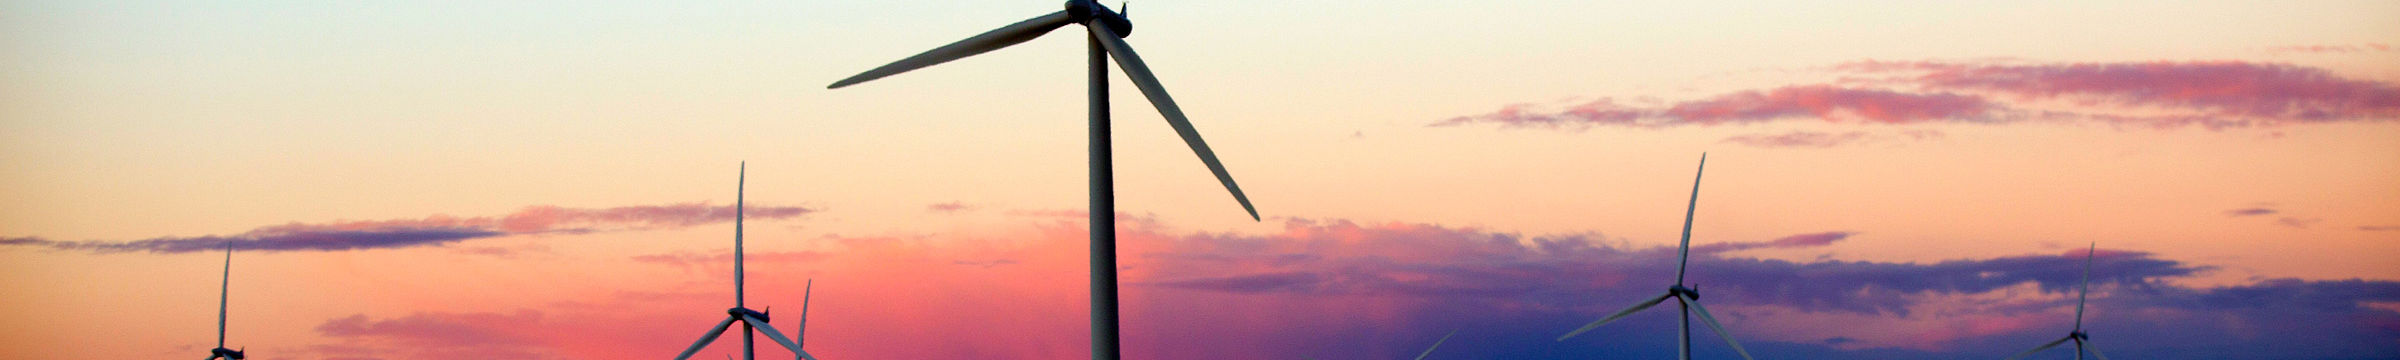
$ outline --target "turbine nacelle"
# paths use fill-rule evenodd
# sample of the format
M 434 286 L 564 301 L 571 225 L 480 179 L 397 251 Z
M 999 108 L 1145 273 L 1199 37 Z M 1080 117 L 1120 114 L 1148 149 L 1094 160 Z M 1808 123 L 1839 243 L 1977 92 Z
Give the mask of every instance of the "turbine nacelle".
M 2069 338 L 2080 340 L 2089 340 L 2087 333 L 2080 331 L 2075 331 L 2070 333 Z
M 1065 3 L 1066 12 L 1074 23 L 1088 23 L 1092 21 L 1100 21 L 1116 32 L 1116 37 L 1123 38 L 1129 36 L 1132 29 L 1131 23 L 1123 14 L 1109 9 L 1094 0 L 1070 0 Z
M 244 351 L 224 348 L 221 347 L 212 349 L 211 350 L 212 357 L 220 357 L 228 359 L 239 360 L 245 359 Z
M 737 317 L 746 315 L 751 317 L 755 317 L 761 321 L 770 321 L 770 316 L 768 313 L 756 311 L 741 307 L 736 307 L 734 308 L 729 308 L 726 313 Z
M 1668 289 L 1670 296 L 1680 296 L 1685 297 L 1691 300 L 1697 300 L 1700 298 L 1700 294 L 1696 288 L 1696 284 L 1692 287 L 1686 287 L 1682 285 L 1674 285 Z

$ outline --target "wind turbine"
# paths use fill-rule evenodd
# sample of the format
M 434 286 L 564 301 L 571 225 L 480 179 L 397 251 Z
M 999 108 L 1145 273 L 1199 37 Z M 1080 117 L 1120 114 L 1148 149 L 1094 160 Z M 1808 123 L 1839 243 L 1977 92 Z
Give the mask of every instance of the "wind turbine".
M 1069 24 L 1081 24 L 1087 27 L 1089 106 L 1089 189 L 1092 350 L 1094 359 L 1114 360 L 1119 358 L 1115 264 L 1113 184 L 1108 92 L 1107 65 L 1111 57 L 1222 184 L 1255 220 L 1259 219 L 1256 211 L 1177 105 L 1129 44 L 1122 40 L 1133 27 L 1125 16 L 1091 0 L 1068 0 L 1063 10 L 1012 24 L 882 66 L 833 83 L 827 88 L 835 89 L 986 52 L 1025 42 Z
M 737 180 L 736 220 L 734 277 L 735 281 L 736 306 L 727 310 L 727 317 L 674 359 L 686 360 L 712 342 L 736 322 L 742 323 L 744 360 L 755 360 L 755 353 L 753 333 L 762 332 L 772 340 L 795 354 L 795 359 L 817 360 L 812 355 L 800 350 L 798 343 L 786 337 L 769 324 L 770 314 L 746 308 L 744 288 L 742 225 L 744 206 L 743 198 L 746 181 L 746 161 Z M 804 330 L 806 313 L 805 300 L 802 318 L 802 329 Z M 813 289 L 813 279 L 809 285 Z
M 1416 360 L 1424 360 L 1436 349 L 1449 338 L 1454 335 L 1458 331 L 1454 330 L 1443 337 L 1439 339 L 1413 359 Z M 1312 357 L 1305 357 L 1311 360 L 1316 360 Z
M 1659 304 L 1670 298 L 1675 299 L 1682 310 L 1682 319 L 1679 325 L 1679 336 L 1678 359 L 1690 360 L 1690 316 L 1696 311 L 1702 321 L 1723 339 L 1744 359 L 1753 359 L 1698 301 L 1700 296 L 1696 289 L 1684 286 L 1685 265 L 1687 264 L 1692 222 L 1700 183 L 1700 173 L 1704 172 L 1706 156 L 1704 152 L 1700 162 L 1701 171 L 1696 171 L 1694 189 L 1688 206 L 1678 253 L 1678 268 L 1675 285 L 1671 286 L 1664 295 L 1645 301 L 1601 319 L 1559 337 L 1559 341 L 1584 333 L 1604 324 Z
M 2081 321 L 2083 317 L 2086 299 L 2088 298 L 2089 276 L 2093 257 L 2096 253 L 2096 242 L 2087 249 L 2086 263 L 2079 292 L 2074 329 L 2066 336 L 2027 351 L 2020 352 L 2005 359 L 2011 360 L 2022 358 L 2031 354 L 2052 348 L 2072 340 L 2076 346 L 2076 359 L 2081 360 L 2087 349 L 2094 356 L 2101 360 L 2108 360 L 2103 353 L 2088 339 L 2088 335 L 2081 330 Z
M 219 337 L 216 347 L 210 350 L 211 355 L 206 359 L 210 360 L 221 359 L 242 360 L 246 358 L 244 351 L 246 347 L 242 350 L 228 349 L 224 347 L 226 320 L 226 307 L 229 291 L 230 265 L 230 259 L 233 249 L 232 243 L 228 242 L 223 277 L 221 281 L 220 306 L 218 333 Z

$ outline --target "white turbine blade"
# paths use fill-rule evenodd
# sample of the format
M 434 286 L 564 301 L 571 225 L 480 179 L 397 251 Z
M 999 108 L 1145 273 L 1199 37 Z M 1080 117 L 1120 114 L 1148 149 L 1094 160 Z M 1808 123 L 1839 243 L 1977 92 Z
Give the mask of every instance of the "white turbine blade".
M 1652 307 L 1662 302 L 1672 296 L 1672 294 L 1667 294 L 1635 304 L 1635 305 L 1593 322 L 1559 337 L 1557 340 L 1562 341 L 1566 339 L 1594 329 L 1602 325 L 1616 320 L 1638 311 Z
M 983 53 L 1028 41 L 1073 22 L 1072 15 L 1063 10 L 1009 25 L 891 63 L 841 80 L 829 85 L 827 89 L 835 89 Z
M 1414 360 L 1423 360 L 1428 356 L 1444 342 L 1458 331 L 1454 330 L 1446 335 L 1430 346 L 1418 356 Z
M 2096 254 L 2096 241 L 2087 251 L 2086 265 L 2083 272 L 2076 311 L 2075 330 L 2080 331 L 2081 320 L 2084 318 L 2085 303 L 2088 298 L 2089 282 L 2090 273 L 2094 255 Z
M 2087 339 L 2079 341 L 2099 360 L 2108 360 L 2108 359 L 2101 350 L 2097 348 L 2095 343 Z
M 703 335 L 699 340 L 694 343 L 683 352 L 673 359 L 678 360 L 685 360 L 699 351 L 711 343 L 727 330 L 727 328 L 735 322 L 737 318 L 729 316 Z
M 2012 360 L 2022 358 L 2031 354 L 2057 346 L 2073 339 L 2072 337 L 2063 337 L 2059 339 L 2043 345 L 2016 354 L 2003 359 L 2004 360 Z
M 1699 316 L 1701 320 L 1723 339 L 1739 354 L 1745 359 L 1754 359 L 1730 334 L 1696 299 L 1685 301 Z
M 747 315 L 742 315 L 741 319 L 751 325 L 756 330 L 763 333 L 778 344 L 788 350 L 796 352 L 799 350 L 795 343 L 766 322 L 755 317 Z
M 1686 218 L 1683 227 L 1678 253 L 1678 265 L 1676 279 L 1676 285 L 1682 285 L 1685 275 L 1686 264 L 1688 263 L 1688 253 L 1692 227 L 1696 206 L 1697 197 L 1699 193 L 1701 176 L 1704 172 L 1707 153 L 1703 153 L 1700 162 L 1699 168 L 1696 172 L 1694 185 L 1687 208 Z
M 1110 27 L 1103 21 L 1092 21 L 1087 26 L 1091 28 L 1093 37 L 1109 52 L 1126 75 L 1159 111 L 1167 122 L 1189 146 L 1255 221 L 1260 220 L 1257 212 L 1233 179 L 1184 114 L 1134 50 L 1118 36 L 1118 32 Z
M 217 347 L 222 348 L 225 341 L 227 310 L 227 306 L 229 295 L 230 263 L 230 258 L 233 251 L 233 244 L 228 242 L 225 262 L 223 272 L 221 279 L 221 288 L 219 326 L 219 336 Z

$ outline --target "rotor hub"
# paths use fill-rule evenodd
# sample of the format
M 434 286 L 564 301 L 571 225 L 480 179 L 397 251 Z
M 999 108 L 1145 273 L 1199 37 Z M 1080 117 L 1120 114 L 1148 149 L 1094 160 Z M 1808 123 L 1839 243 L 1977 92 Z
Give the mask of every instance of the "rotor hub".
M 1066 11 L 1075 23 L 1088 24 L 1093 21 L 1100 21 L 1116 32 L 1119 39 L 1129 36 L 1133 27 L 1129 20 L 1121 13 L 1112 10 L 1094 0 L 1068 0 L 1065 4 Z
M 1668 289 L 1670 295 L 1683 296 L 1688 295 L 1688 298 L 1695 300 L 1699 299 L 1700 295 L 1696 289 L 1686 287 L 1682 285 L 1674 285 Z
M 221 356 L 228 359 L 240 360 L 245 359 L 245 354 L 241 351 L 219 347 L 211 350 L 212 355 Z

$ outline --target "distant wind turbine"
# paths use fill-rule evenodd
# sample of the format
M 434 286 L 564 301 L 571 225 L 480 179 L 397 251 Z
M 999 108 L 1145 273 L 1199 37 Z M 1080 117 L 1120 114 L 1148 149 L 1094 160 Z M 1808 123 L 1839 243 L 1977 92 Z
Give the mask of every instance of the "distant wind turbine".
M 210 360 L 221 359 L 242 360 L 246 358 L 244 351 L 246 347 L 242 350 L 226 349 L 225 345 L 226 311 L 229 294 L 230 260 L 233 250 L 233 244 L 228 241 L 223 277 L 221 281 L 220 306 L 217 346 L 210 350 L 211 355 L 206 359 Z
M 1127 76 L 1160 112 L 1165 119 L 1255 221 L 1259 219 L 1255 209 L 1161 84 L 1124 38 L 1133 27 L 1125 16 L 1091 0 L 1068 0 L 1063 10 L 1012 24 L 879 67 L 833 83 L 828 88 L 839 88 L 983 53 L 1025 42 L 1069 24 L 1083 24 L 1087 29 L 1089 92 L 1089 151 L 1091 311 L 1093 359 L 1114 360 L 1120 357 L 1118 334 L 1115 272 L 1113 179 L 1108 96 L 1107 65 L 1111 55 Z
M 2107 360 L 2106 356 L 2089 339 L 2087 334 L 2081 330 L 2081 323 L 2084 314 L 2085 302 L 2088 297 L 2089 277 L 2093 257 L 2096 253 L 2096 242 L 2087 249 L 2086 263 L 2079 292 L 2074 329 L 2064 337 L 2026 351 L 2010 356 L 2007 360 L 2018 359 L 2062 344 L 2072 340 L 2076 346 L 2076 358 L 2080 360 L 2087 350 L 2100 360 Z
M 1700 162 L 1701 171 L 1696 171 L 1694 189 L 1688 206 L 1678 253 L 1678 268 L 1675 285 L 1671 286 L 1664 295 L 1645 301 L 1601 319 L 1561 336 L 1557 340 L 1561 341 L 1594 329 L 1602 325 L 1656 305 L 1670 298 L 1675 299 L 1683 311 L 1679 329 L 1678 360 L 1690 360 L 1690 316 L 1696 311 L 1703 321 L 1744 359 L 1753 359 L 1698 301 L 1700 295 L 1696 289 L 1684 286 L 1685 265 L 1688 261 L 1693 216 L 1699 191 L 1700 173 L 1704 172 L 1706 156 L 1704 152 Z
M 796 359 L 818 360 L 811 355 L 801 350 L 798 343 L 786 337 L 769 324 L 770 314 L 746 308 L 744 290 L 742 224 L 744 207 L 743 194 L 746 181 L 746 161 L 737 180 L 736 222 L 734 267 L 736 306 L 727 310 L 728 316 L 674 359 L 685 360 L 710 344 L 737 321 L 743 323 L 743 360 L 755 360 L 755 351 L 752 334 L 756 332 L 762 332 L 779 345 L 793 352 Z M 806 308 L 805 297 L 801 329 L 805 328 Z M 813 289 L 813 279 L 809 286 Z
M 1412 359 L 1416 360 L 1424 360 L 1436 349 L 1449 338 L 1454 335 L 1458 331 L 1454 330 L 1438 340 L 1422 352 L 1416 357 Z M 1314 357 L 1306 357 L 1307 359 L 1316 360 Z

